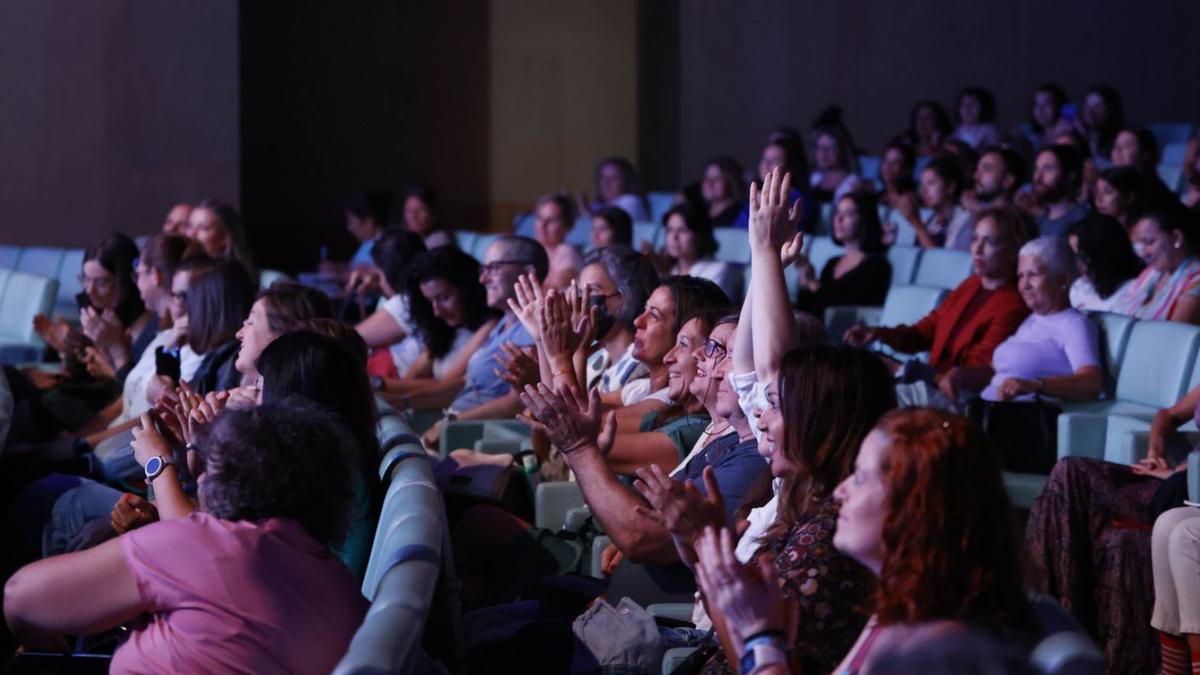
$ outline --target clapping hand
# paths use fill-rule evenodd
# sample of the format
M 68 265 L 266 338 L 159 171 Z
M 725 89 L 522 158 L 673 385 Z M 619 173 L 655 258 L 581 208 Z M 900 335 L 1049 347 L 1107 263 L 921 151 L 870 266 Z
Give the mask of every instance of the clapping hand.
M 724 503 L 712 467 L 705 467 L 703 475 L 707 496 L 701 492 L 692 481 L 683 482 L 670 478 L 658 465 L 637 469 L 638 478 L 633 485 L 650 504 L 652 508 L 638 506 L 636 510 L 640 514 L 663 525 L 677 540 L 689 546 L 694 546 L 695 540 L 706 527 L 723 527 L 725 518 Z
M 510 308 L 526 330 L 535 341 L 539 340 L 539 318 L 544 300 L 544 293 L 536 278 L 531 274 L 521 274 L 514 286 L 515 298 L 509 298 L 507 302 Z
M 549 361 L 556 370 L 571 367 L 573 354 L 584 345 L 584 341 L 592 330 L 592 312 L 584 312 L 577 296 L 572 302 L 562 293 L 551 290 L 546 295 L 539 314 L 539 332 L 541 336 L 541 344 Z M 573 283 L 569 292 L 574 295 Z
M 159 520 L 157 509 L 153 503 L 133 493 L 125 493 L 115 504 L 110 516 L 110 524 L 114 531 L 119 535 L 155 521 Z
M 764 252 L 769 251 L 773 255 L 780 251 L 785 244 L 794 237 L 801 217 L 801 203 L 798 198 L 788 210 L 786 202 L 791 190 L 791 173 L 781 173 L 777 167 L 764 178 L 761 191 L 757 183 L 751 183 L 749 210 L 749 221 L 750 241 L 752 250 Z
M 94 344 L 103 349 L 110 350 L 118 346 L 127 339 L 122 325 L 116 313 L 111 309 L 100 311 L 93 307 L 86 307 L 80 310 L 81 325 L 83 332 Z
M 574 387 L 564 385 L 553 391 L 543 382 L 536 387 L 526 386 L 520 398 L 527 410 L 516 417 L 533 430 L 542 433 L 566 456 L 590 446 L 595 446 L 600 430 L 600 408 L 599 395 L 594 389 L 585 400 Z
M 527 385 L 537 385 L 540 381 L 540 369 L 535 348 L 520 348 L 508 341 L 499 345 L 503 354 L 497 353 L 494 357 L 500 367 L 494 369 L 494 373 L 499 377 L 510 383 L 515 391 L 519 391 Z
M 708 603 L 715 606 L 724 616 L 738 643 L 743 642 L 747 636 L 768 630 L 775 630 L 787 634 L 793 622 L 788 619 L 796 614 L 781 592 L 779 581 L 770 556 L 762 555 L 754 563 L 746 565 L 739 562 L 734 552 L 732 532 L 727 528 L 706 527 L 697 539 L 695 547 L 697 557 L 696 576 L 698 584 Z
M 156 415 L 151 412 L 146 412 L 141 415 L 141 428 L 135 426 L 132 430 L 133 440 L 131 445 L 135 458 L 143 468 L 150 459 L 156 456 L 163 456 L 170 457 L 173 453 L 169 442 L 156 424 Z

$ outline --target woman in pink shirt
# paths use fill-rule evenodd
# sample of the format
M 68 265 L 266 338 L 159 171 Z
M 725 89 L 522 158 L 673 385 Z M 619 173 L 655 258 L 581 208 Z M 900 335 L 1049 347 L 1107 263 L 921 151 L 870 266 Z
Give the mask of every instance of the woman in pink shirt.
M 91 549 L 42 560 L 20 569 L 5 586 L 4 613 L 12 633 L 29 649 L 67 651 L 63 634 L 91 634 L 126 624 L 130 636 L 115 652 L 110 672 L 195 672 L 328 673 L 342 657 L 368 606 L 351 573 L 329 548 L 343 536 L 351 491 L 353 441 L 330 413 L 303 398 L 291 398 L 245 410 L 226 410 L 195 443 L 206 467 L 199 480 L 200 510 L 187 517 L 153 523 Z M 147 480 L 151 486 L 159 476 L 178 474 L 169 447 L 146 415 L 137 439 L 160 448 L 162 460 L 147 463 Z

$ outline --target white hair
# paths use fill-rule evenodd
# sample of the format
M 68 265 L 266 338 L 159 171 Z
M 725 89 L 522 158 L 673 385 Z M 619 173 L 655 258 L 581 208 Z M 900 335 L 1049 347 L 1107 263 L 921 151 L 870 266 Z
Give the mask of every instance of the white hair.
M 1019 256 L 1023 257 L 1027 256 L 1039 260 L 1051 276 L 1060 276 L 1070 280 L 1076 276 L 1077 270 L 1072 249 L 1064 237 L 1052 236 L 1041 236 L 1028 242 L 1022 246 L 1019 252 Z

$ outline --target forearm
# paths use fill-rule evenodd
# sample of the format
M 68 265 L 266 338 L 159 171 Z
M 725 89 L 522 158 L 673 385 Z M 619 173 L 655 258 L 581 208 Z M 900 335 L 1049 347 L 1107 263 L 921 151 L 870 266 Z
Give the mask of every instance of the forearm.
M 120 415 L 123 410 L 123 398 L 118 398 L 103 409 L 91 420 L 75 433 L 76 436 L 87 437 L 93 434 L 100 434 L 104 432 L 113 421 Z
M 973 392 L 979 392 L 986 388 L 995 374 L 994 370 L 989 366 L 979 366 L 975 367 L 960 367 L 955 369 L 957 380 L 956 384 L 958 389 Z
M 646 502 L 618 480 L 597 448 L 592 444 L 563 456 L 574 473 L 587 505 L 624 556 L 634 562 L 668 564 L 679 559 L 666 529 L 636 512 L 638 506 L 646 506 Z
M 777 253 L 769 248 L 755 248 L 752 258 L 751 285 L 755 300 L 754 322 L 752 339 L 755 368 L 760 379 L 764 381 L 770 380 L 778 369 L 783 356 L 790 346 L 792 333 L 792 310 L 788 297 L 781 262 Z
M 1065 376 L 1044 378 L 1042 392 L 1046 395 L 1065 401 L 1082 401 L 1093 400 L 1099 396 L 1102 386 L 1102 377 L 1098 369 L 1089 372 L 1075 373 Z
M 482 404 L 469 410 L 460 412 L 458 416 L 458 420 L 482 420 L 511 418 L 524 409 L 518 393 L 514 391 L 491 401 Z
M 462 390 L 465 382 L 459 379 L 454 380 L 441 380 L 427 389 L 408 395 L 409 407 L 418 410 L 439 410 L 445 408 L 451 404 Z
M 183 490 L 178 475 L 176 467 L 172 465 L 166 467 L 160 475 L 150 482 L 154 492 L 154 502 L 161 520 L 167 520 L 185 517 L 195 511 L 195 506 Z
M 656 463 L 664 472 L 668 472 L 679 462 L 678 449 L 665 434 L 658 432 L 633 432 L 635 433 L 617 434 L 613 447 L 608 456 L 608 466 L 616 474 L 633 476 L 639 468 L 648 468 Z
M 734 372 L 743 373 L 755 370 L 753 346 L 753 318 L 751 309 L 753 302 L 753 288 L 751 283 L 751 288 L 747 290 L 741 309 L 737 327 L 733 355 Z

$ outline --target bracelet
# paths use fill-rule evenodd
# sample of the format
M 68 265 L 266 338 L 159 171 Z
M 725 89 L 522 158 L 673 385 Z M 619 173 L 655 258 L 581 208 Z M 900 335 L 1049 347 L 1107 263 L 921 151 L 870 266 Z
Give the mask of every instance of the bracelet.
M 762 640 L 777 639 L 783 639 L 784 635 L 782 631 L 775 629 L 764 629 L 744 638 L 743 643 L 747 649 L 751 647 L 752 643 Z
M 568 377 L 575 377 L 576 374 L 573 369 L 568 369 L 565 368 L 557 370 L 552 373 L 556 376 L 561 375 Z

